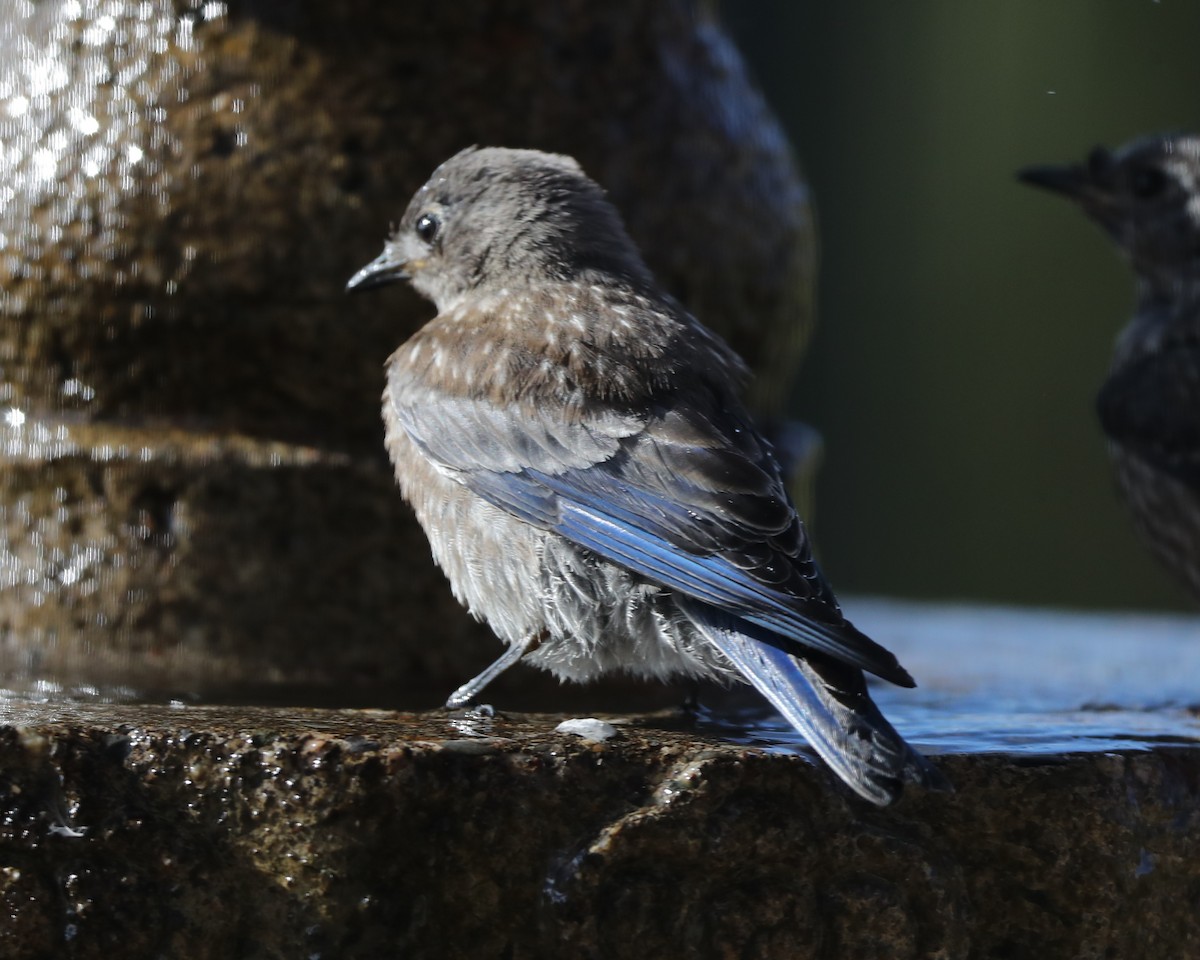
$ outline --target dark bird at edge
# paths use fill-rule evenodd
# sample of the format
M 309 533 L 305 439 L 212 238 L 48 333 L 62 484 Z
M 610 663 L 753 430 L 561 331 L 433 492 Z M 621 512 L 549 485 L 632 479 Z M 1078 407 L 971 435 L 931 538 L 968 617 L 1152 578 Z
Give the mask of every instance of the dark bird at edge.
M 1117 339 L 1111 368 L 1097 398 L 1097 413 L 1108 443 L 1118 486 L 1132 513 L 1136 526 L 1156 557 L 1200 598 L 1200 135 L 1174 134 L 1142 138 L 1113 151 L 1097 146 L 1082 164 L 1032 167 L 1018 173 L 1022 181 L 1068 197 L 1107 232 L 1130 263 L 1137 279 L 1135 313 Z

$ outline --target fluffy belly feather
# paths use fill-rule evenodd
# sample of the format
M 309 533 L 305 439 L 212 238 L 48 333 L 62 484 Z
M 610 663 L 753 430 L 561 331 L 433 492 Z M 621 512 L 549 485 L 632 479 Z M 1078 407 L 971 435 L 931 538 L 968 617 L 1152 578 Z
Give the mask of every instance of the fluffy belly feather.
M 543 634 L 542 644 L 525 661 L 551 671 L 559 678 L 586 681 L 615 669 L 649 677 L 738 677 L 725 659 L 680 612 L 670 592 L 563 539 L 515 518 L 481 498 L 428 461 L 393 419 L 387 417 L 386 445 L 403 495 L 413 508 L 430 544 L 434 559 L 446 575 L 456 598 L 510 646 Z

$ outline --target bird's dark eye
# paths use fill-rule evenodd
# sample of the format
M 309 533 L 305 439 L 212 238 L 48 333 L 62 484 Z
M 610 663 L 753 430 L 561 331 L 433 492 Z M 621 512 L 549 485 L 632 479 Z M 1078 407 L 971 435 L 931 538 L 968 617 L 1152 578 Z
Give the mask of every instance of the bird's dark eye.
M 1133 173 L 1130 183 L 1130 188 L 1133 194 L 1140 199 L 1150 199 L 1161 193 L 1166 185 L 1167 179 L 1163 171 L 1155 167 L 1143 167 Z
M 436 236 L 440 227 L 440 222 L 436 216 L 427 213 L 420 216 L 416 222 L 415 227 L 415 232 L 422 241 L 426 243 L 432 243 Z

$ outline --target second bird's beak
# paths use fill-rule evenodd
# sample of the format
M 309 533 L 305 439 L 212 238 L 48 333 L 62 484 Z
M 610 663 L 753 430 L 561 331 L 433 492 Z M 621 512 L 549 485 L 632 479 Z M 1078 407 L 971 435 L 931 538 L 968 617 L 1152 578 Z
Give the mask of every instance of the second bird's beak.
M 1079 164 L 1069 166 L 1039 166 L 1026 168 L 1018 171 L 1017 176 L 1022 182 L 1076 199 L 1081 199 L 1088 193 L 1092 183 L 1085 170 Z
M 1018 171 L 1017 176 L 1020 181 L 1052 192 L 1076 202 L 1088 216 L 1110 231 L 1115 231 L 1126 214 L 1121 202 L 1120 194 L 1115 188 L 1112 172 L 1113 165 L 1110 154 L 1097 147 L 1086 164 L 1075 164 L 1059 166 L 1035 166 Z
M 408 261 L 400 257 L 399 253 L 392 244 L 388 244 L 381 255 L 356 272 L 347 283 L 346 288 L 348 292 L 359 291 L 401 280 L 407 280 L 411 278 Z

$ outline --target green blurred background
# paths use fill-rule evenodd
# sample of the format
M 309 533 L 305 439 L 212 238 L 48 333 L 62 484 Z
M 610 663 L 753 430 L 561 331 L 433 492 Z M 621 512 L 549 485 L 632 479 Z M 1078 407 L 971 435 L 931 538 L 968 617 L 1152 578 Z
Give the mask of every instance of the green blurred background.
M 1200 3 L 1195 0 L 1005 0 L 1001 2 L 859 0 L 843 3 L 755 0 L 721 4 L 722 14 L 768 99 L 787 128 L 814 193 L 822 241 L 819 328 L 799 378 L 794 411 L 824 432 L 827 453 L 818 485 L 816 535 L 824 565 L 839 591 L 1067 606 L 1193 608 L 1185 594 L 1148 558 L 1115 492 L 1093 406 L 1116 333 L 1132 312 L 1132 277 L 1105 237 L 1065 201 L 1017 184 L 1013 172 L 1023 165 L 1078 160 L 1096 143 L 1115 145 L 1143 133 L 1200 127 Z

